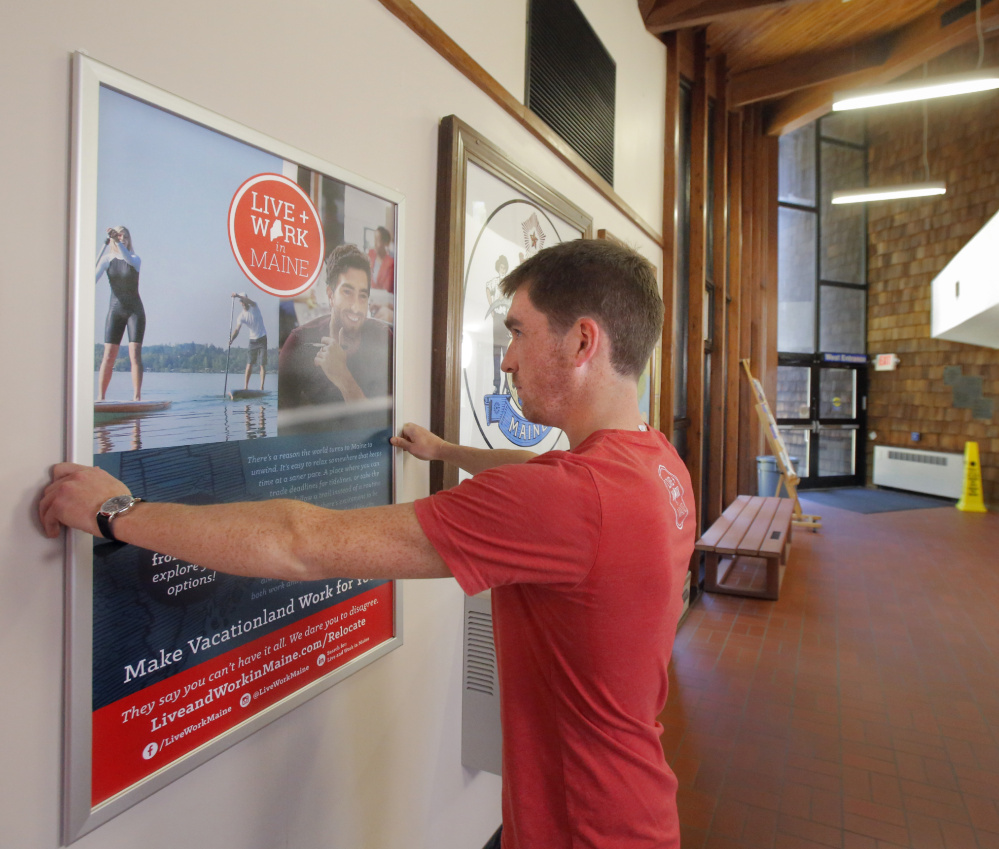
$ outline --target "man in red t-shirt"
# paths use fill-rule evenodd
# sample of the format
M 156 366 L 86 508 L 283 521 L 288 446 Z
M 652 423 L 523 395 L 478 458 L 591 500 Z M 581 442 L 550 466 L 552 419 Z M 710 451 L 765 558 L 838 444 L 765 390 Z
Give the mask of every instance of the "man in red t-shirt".
M 452 490 L 409 504 L 338 512 L 288 500 L 200 506 L 136 502 L 122 483 L 96 469 L 60 463 L 39 505 L 44 530 L 56 537 L 61 524 L 105 535 L 232 574 L 300 580 L 345 576 L 364 578 L 455 577 L 466 593 L 492 589 L 504 732 L 502 849 L 605 847 L 655 849 L 679 848 L 675 778 L 664 760 L 656 719 L 668 695 L 666 670 L 681 605 L 681 587 L 694 542 L 689 476 L 668 441 L 641 421 L 636 383 L 662 329 L 663 309 L 651 265 L 635 253 L 608 242 L 574 241 L 543 250 L 520 265 L 501 285 L 511 302 L 506 322 L 512 337 L 502 365 L 516 389 L 526 419 L 564 430 L 571 449 L 537 456 L 525 451 L 471 449 L 447 443 L 413 424 L 391 442 L 420 458 L 454 463 L 475 476 Z

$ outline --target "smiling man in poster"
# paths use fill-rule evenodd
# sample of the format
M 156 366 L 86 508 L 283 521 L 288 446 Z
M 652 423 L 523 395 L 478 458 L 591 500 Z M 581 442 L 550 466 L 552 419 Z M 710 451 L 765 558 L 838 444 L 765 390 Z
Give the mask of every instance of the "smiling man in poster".
M 493 844 L 507 849 L 591 847 L 678 849 L 675 777 L 664 760 L 657 720 L 668 691 L 667 667 L 682 603 L 681 591 L 693 544 L 689 475 L 666 437 L 645 425 L 638 408 L 637 380 L 662 329 L 663 309 L 652 266 L 634 252 L 606 241 L 568 241 L 529 257 L 501 285 L 511 300 L 506 322 L 512 337 L 502 365 L 531 420 L 565 431 L 569 451 L 479 450 L 447 443 L 412 424 L 391 442 L 417 457 L 456 463 L 475 477 L 419 502 L 338 512 L 288 500 L 198 506 L 137 502 L 121 482 L 96 469 L 60 463 L 39 505 L 45 534 L 55 537 L 63 525 L 98 534 L 96 515 L 111 500 L 116 516 L 102 519 L 108 533 L 121 540 L 232 574 L 291 580 L 454 577 L 470 595 L 491 588 L 501 687 L 503 732 L 503 830 Z
M 326 289 L 331 308 L 329 316 L 322 316 L 295 329 L 282 346 L 279 361 L 279 434 L 365 427 L 387 427 L 391 424 L 388 400 L 392 390 L 392 326 L 367 314 L 373 277 L 369 260 L 354 244 L 343 244 L 335 248 L 326 260 Z M 352 411 L 349 405 L 372 401 L 367 413 Z

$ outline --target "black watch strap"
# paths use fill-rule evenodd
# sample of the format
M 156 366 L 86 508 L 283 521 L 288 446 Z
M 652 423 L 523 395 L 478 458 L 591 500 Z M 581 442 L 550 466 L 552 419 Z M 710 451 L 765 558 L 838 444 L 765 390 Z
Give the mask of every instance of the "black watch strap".
M 97 524 L 101 534 L 106 539 L 116 541 L 117 540 L 113 533 L 111 526 L 111 516 L 102 512 L 98 512 L 96 517 Z

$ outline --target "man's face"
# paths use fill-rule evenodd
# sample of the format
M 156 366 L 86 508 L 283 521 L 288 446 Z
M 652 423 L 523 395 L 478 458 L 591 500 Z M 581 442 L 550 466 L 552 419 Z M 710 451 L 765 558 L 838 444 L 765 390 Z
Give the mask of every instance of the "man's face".
M 374 243 L 376 252 L 380 255 L 384 255 L 387 245 L 381 232 L 377 230 L 375 232 Z
M 511 339 L 502 363 L 502 370 L 510 375 L 524 416 L 532 422 L 545 425 L 560 426 L 563 412 L 568 408 L 567 390 L 573 369 L 571 356 L 567 349 L 565 336 L 556 333 L 551 330 L 547 317 L 532 305 L 526 289 L 522 287 L 515 292 L 505 322 L 511 334 Z
M 359 332 L 368 315 L 369 283 L 366 273 L 359 269 L 349 268 L 338 276 L 336 288 L 329 295 L 334 325 L 348 335 L 355 334 Z

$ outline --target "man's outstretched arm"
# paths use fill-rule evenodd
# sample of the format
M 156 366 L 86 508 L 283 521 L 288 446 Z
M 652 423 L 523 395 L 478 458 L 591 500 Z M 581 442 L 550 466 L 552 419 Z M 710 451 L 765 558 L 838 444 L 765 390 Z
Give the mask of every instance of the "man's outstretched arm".
M 481 471 L 503 465 L 526 462 L 537 456 L 534 452 L 514 449 L 484 449 L 469 447 L 447 442 L 419 425 L 408 423 L 402 428 L 400 436 L 390 438 L 392 444 L 423 460 L 440 460 L 456 466 L 473 475 Z
M 143 502 L 114 520 L 113 531 L 120 540 L 217 571 L 246 576 L 301 580 L 341 577 L 377 579 L 447 577 L 452 575 L 421 529 L 412 504 L 335 511 L 292 500 L 276 500 L 202 506 Z M 53 481 L 46 489 L 38 507 L 44 532 L 48 537 L 56 537 L 63 525 L 99 535 L 95 515 L 107 498 L 129 493 L 127 486 L 98 468 L 65 463 L 53 467 Z

